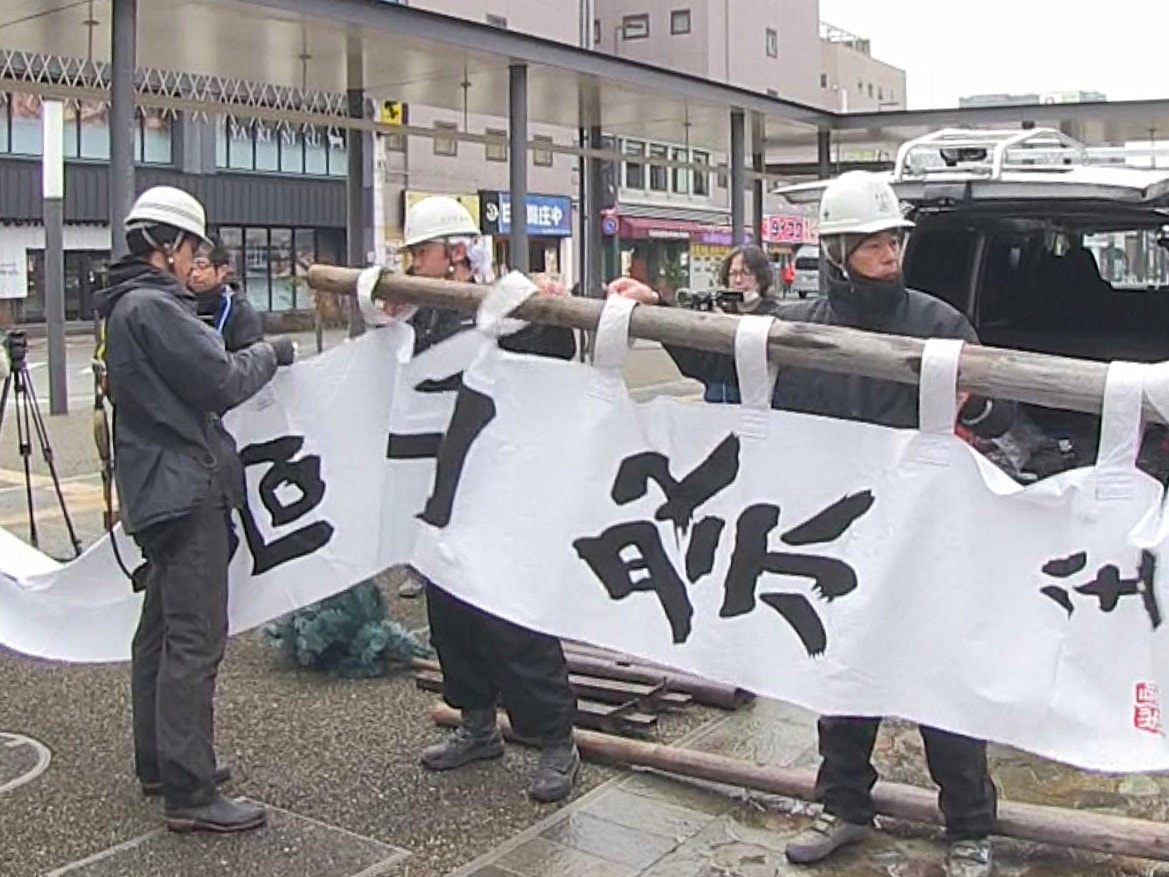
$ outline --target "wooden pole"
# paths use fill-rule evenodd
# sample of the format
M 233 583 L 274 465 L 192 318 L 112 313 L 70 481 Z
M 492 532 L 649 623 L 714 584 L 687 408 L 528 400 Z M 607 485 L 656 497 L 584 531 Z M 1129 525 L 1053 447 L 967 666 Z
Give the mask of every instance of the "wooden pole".
M 1100 415 L 1108 364 L 1078 359 L 968 344 L 961 355 L 958 384 L 962 392 Z M 776 320 L 770 332 L 769 359 L 782 366 L 808 368 L 918 385 L 924 339 L 872 333 L 843 327 Z M 637 307 L 631 316 L 630 331 L 634 337 L 732 355 L 738 316 L 662 307 Z M 485 287 L 402 275 L 384 270 L 373 298 L 474 312 L 489 290 Z M 604 302 L 594 298 L 533 296 L 514 312 L 515 317 L 532 322 L 591 331 L 596 329 Z M 358 270 L 333 266 L 315 265 L 309 269 L 308 282 L 316 290 L 353 296 Z M 1166 424 L 1167 420 L 1146 399 L 1145 412 L 1149 420 Z
M 578 729 L 574 733 L 582 754 L 597 760 L 627 765 L 652 768 L 676 774 L 809 801 L 814 800 L 815 771 L 755 764 L 723 756 Z M 1161 823 L 1055 807 L 1012 802 L 999 803 L 996 834 L 1024 840 L 1103 853 L 1169 861 L 1169 826 Z M 877 812 L 890 817 L 934 825 L 943 824 L 934 792 L 898 783 L 879 782 L 872 793 Z M 432 710 L 432 718 L 437 724 L 454 727 L 460 722 L 458 712 L 444 705 Z M 504 716 L 500 718 L 504 735 L 512 742 L 526 742 L 514 736 Z

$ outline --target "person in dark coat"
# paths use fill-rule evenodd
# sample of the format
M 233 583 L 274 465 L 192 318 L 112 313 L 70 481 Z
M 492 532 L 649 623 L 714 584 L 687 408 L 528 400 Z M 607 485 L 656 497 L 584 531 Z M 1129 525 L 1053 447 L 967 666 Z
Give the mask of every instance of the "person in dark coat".
M 278 366 L 293 362 L 293 344 L 287 339 L 259 343 L 229 354 L 218 336 L 195 316 L 195 299 L 186 286 L 193 261 L 209 249 L 203 205 L 183 190 L 162 186 L 147 190 L 137 199 L 124 224 L 130 256 L 110 267 L 111 286 L 96 295 L 96 308 L 103 325 L 97 358 L 103 363 L 114 413 L 113 445 L 122 524 L 145 556 L 145 592 L 140 622 L 132 643 L 132 697 L 136 772 L 145 794 L 164 796 L 166 825 L 174 831 L 232 832 L 256 828 L 266 821 L 264 808 L 225 798 L 216 788 L 228 775 L 215 761 L 213 733 L 213 702 L 217 672 L 226 645 L 230 512 L 244 503 L 244 473 L 235 445 L 219 417 L 249 398 L 271 380 Z
M 566 659 L 558 638 L 521 627 L 471 605 L 444 589 L 441 584 L 425 580 L 430 636 L 443 672 L 443 700 L 461 712 L 461 725 L 442 742 L 424 749 L 419 760 L 428 770 L 443 771 L 504 755 L 504 748 L 496 717 L 497 704 L 504 706 L 515 732 L 541 746 L 540 761 L 527 789 L 530 797 L 541 802 L 559 801 L 570 794 L 580 771 L 581 760 L 574 741 L 575 695 L 569 684 Z M 468 211 L 451 197 L 431 196 L 412 206 L 405 221 L 405 244 L 411 255 L 409 273 L 425 277 L 472 283 L 485 266 L 476 264 L 486 255 L 475 248 L 480 233 Z M 416 332 L 415 353 L 474 326 L 473 318 L 448 309 L 425 307 L 405 316 L 410 309 L 389 305 L 386 312 L 409 320 Z M 500 339 L 501 348 L 570 360 L 576 353 L 575 335 L 569 329 L 532 325 Z M 437 481 L 442 479 L 445 447 L 439 451 Z
M 964 316 L 948 304 L 925 293 L 905 288 L 901 268 L 902 234 L 914 224 L 903 217 L 894 190 L 877 175 L 861 171 L 845 173 L 826 187 L 820 208 L 821 266 L 821 297 L 783 305 L 777 313 L 781 319 L 850 327 L 873 332 L 927 338 L 959 338 L 977 344 L 977 334 Z M 788 860 L 800 864 L 822 861 L 842 847 L 864 840 L 875 814 L 871 791 L 878 777 L 870 759 L 881 718 L 832 716 L 819 719 L 819 749 L 823 758 L 816 785 L 817 796 L 824 803 L 824 813 L 787 845 Z M 940 787 L 939 804 L 945 818 L 949 848 L 946 861 L 946 877 L 991 877 L 993 865 L 989 836 L 996 819 L 997 794 L 988 769 L 985 742 L 938 729 L 921 726 L 930 774 Z M 781 369 L 772 394 L 773 408 L 903 428 L 918 427 L 918 388 L 892 381 L 799 368 Z M 684 375 L 726 387 L 738 399 L 738 385 L 732 356 L 666 347 Z M 1011 426 L 1016 405 L 972 396 L 960 407 L 959 424 L 986 438 L 998 437 Z M 655 293 L 625 277 L 612 283 L 609 292 L 649 304 L 658 303 Z
M 231 352 L 242 350 L 263 339 L 264 334 L 261 316 L 231 280 L 232 267 L 229 253 L 217 240 L 208 252 L 197 256 L 192 268 L 188 285 L 197 298 L 197 313 L 223 338 L 226 349 Z

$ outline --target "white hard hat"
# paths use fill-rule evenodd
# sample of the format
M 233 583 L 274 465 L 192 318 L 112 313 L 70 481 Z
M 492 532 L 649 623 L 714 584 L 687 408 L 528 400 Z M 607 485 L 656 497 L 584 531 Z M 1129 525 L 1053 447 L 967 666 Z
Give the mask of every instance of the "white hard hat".
M 168 186 L 157 186 L 146 190 L 137 198 L 125 220 L 126 231 L 160 224 L 172 227 L 207 242 L 205 209 L 197 199 L 183 190 Z
M 454 198 L 448 196 L 434 195 L 420 200 L 408 209 L 404 225 L 404 246 L 411 247 L 428 241 L 460 237 L 478 237 L 480 232 L 468 210 Z
M 891 185 L 875 173 L 860 170 L 846 172 L 830 182 L 825 189 L 820 202 L 819 219 L 819 232 L 821 236 L 844 234 L 868 235 L 899 228 L 912 228 L 915 224 L 902 216 L 898 199 Z

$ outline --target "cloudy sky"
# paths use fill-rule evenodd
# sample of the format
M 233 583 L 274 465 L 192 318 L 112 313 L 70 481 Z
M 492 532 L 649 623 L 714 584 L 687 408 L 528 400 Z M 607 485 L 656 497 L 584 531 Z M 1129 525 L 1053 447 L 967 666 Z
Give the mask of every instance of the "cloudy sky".
M 1169 43 L 1169 3 L 1164 0 L 1118 0 L 1089 4 L 1025 0 L 820 0 L 820 19 L 872 40 L 872 55 L 906 70 L 910 109 L 956 105 L 960 96 L 987 93 L 1101 91 L 1111 100 L 1169 98 L 1169 65 L 1165 60 Z

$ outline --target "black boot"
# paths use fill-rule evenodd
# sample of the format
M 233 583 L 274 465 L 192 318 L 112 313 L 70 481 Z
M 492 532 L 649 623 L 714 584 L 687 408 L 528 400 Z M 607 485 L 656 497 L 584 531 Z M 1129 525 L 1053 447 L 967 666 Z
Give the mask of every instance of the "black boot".
M 230 833 L 257 829 L 266 823 L 266 813 L 265 808 L 248 803 L 232 801 L 216 791 L 211 801 L 204 805 L 195 807 L 174 807 L 167 805 L 164 816 L 166 827 L 174 832 L 195 832 Z
M 164 790 L 163 784 L 161 780 L 153 781 L 139 779 L 143 795 L 146 797 L 156 797 L 162 795 Z M 232 775 L 230 766 L 217 763 L 213 779 L 216 786 L 222 785 L 230 781 Z
M 548 743 L 542 748 L 539 764 L 528 788 L 528 796 L 539 802 L 549 803 L 561 800 L 570 794 L 580 771 L 581 759 L 572 736 L 568 738 Z
M 501 757 L 504 753 L 503 739 L 496 722 L 496 712 L 493 707 L 487 709 L 463 710 L 460 725 L 444 742 L 425 748 L 419 760 L 426 769 L 437 771 L 451 770 L 475 761 Z

